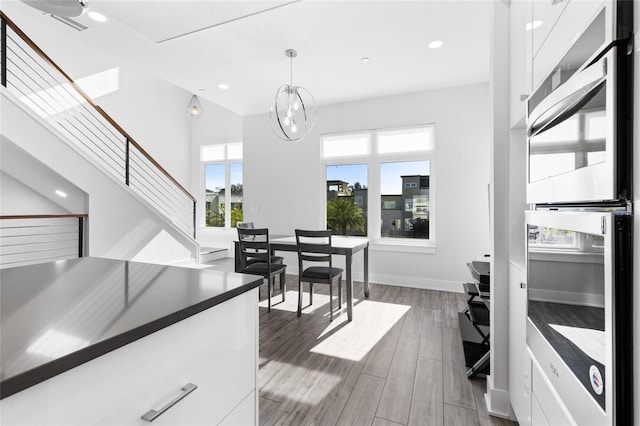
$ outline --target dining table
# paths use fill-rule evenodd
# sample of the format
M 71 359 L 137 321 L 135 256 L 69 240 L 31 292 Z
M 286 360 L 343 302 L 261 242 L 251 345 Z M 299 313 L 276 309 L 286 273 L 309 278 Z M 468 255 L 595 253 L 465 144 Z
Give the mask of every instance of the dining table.
M 353 286 L 352 269 L 353 257 L 355 253 L 363 252 L 363 264 L 364 294 L 365 298 L 369 298 L 369 279 L 368 275 L 369 239 L 364 237 L 344 236 L 332 236 L 332 254 L 345 256 L 346 286 L 347 312 L 347 317 L 350 322 L 353 318 Z M 271 252 L 283 251 L 288 252 L 297 252 L 298 250 L 295 236 L 286 236 L 276 235 L 269 238 Z M 235 240 L 235 272 L 241 272 L 239 250 L 239 245 Z

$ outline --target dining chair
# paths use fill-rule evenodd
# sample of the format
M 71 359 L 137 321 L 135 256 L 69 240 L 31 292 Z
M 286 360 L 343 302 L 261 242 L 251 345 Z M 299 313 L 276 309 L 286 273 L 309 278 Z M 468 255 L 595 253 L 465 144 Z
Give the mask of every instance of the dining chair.
M 330 321 L 333 321 L 333 281 L 338 277 L 338 300 L 339 308 L 341 305 L 341 297 L 342 277 L 343 269 L 332 266 L 332 243 L 331 230 L 303 230 L 295 229 L 298 254 L 299 273 L 298 304 L 297 316 L 301 316 L 302 306 L 303 283 L 309 282 L 310 305 L 312 304 L 313 298 L 313 283 L 329 284 L 329 295 Z M 316 264 L 321 266 L 306 266 Z
M 285 275 L 286 265 L 272 262 L 268 230 L 267 228 L 251 229 L 237 227 L 240 261 L 240 271 L 247 274 L 260 275 L 268 281 L 268 310 L 270 313 L 271 307 L 271 299 L 275 282 L 275 277 L 279 276 L 283 302 L 285 301 L 286 287 Z
M 236 228 L 247 229 L 254 229 L 254 222 L 240 222 L 236 224 Z M 271 262 L 275 264 L 282 264 L 284 259 L 284 258 L 280 256 L 276 256 L 272 254 L 271 257 Z M 259 262 L 264 260 L 261 258 L 257 258 L 249 257 L 247 260 L 247 264 L 249 265 L 253 263 Z M 282 290 L 282 282 L 280 287 Z

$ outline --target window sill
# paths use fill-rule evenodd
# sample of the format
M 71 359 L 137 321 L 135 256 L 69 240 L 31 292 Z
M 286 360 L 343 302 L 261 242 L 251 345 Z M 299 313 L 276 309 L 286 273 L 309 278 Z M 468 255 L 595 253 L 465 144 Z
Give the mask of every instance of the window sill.
M 375 251 L 398 252 L 417 253 L 434 254 L 436 253 L 437 245 L 432 242 L 418 242 L 402 240 L 376 240 L 370 242 L 370 250 Z

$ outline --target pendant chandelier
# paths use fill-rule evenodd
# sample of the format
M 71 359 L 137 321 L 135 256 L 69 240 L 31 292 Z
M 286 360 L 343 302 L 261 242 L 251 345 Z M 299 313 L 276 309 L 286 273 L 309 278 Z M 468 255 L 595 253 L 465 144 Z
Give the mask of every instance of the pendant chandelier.
M 315 123 L 316 117 L 316 107 L 314 98 L 308 90 L 300 86 L 294 86 L 292 82 L 292 63 L 297 54 L 296 50 L 289 49 L 284 52 L 290 60 L 290 84 L 281 86 L 277 91 L 273 105 L 270 111 L 270 118 L 271 126 L 275 134 L 281 139 L 287 141 L 299 141 L 307 135 Z

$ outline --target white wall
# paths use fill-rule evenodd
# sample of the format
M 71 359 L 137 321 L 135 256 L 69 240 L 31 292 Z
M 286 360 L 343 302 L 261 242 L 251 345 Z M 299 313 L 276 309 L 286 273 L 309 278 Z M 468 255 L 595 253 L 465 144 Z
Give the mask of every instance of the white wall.
M 72 213 L 18 181 L 9 175 L 0 171 L 0 192 L 2 195 L 0 199 L 0 215 L 49 214 L 65 214 Z
M 433 190 L 436 195 L 435 213 L 437 246 L 435 254 L 396 252 L 372 249 L 370 253 L 370 280 L 374 282 L 461 291 L 461 283 L 470 278 L 466 263 L 489 252 L 488 198 L 490 129 L 489 116 L 489 87 L 487 83 L 329 105 L 319 107 L 316 125 L 305 139 L 299 142 L 284 142 L 274 136 L 270 126 L 268 113 L 245 117 L 243 129 L 244 153 L 244 219 L 269 227 L 272 234 L 292 234 L 295 228 L 323 228 L 325 181 L 325 172 L 320 165 L 319 139 L 322 134 L 398 127 L 434 123 L 436 132 L 435 176 Z M 356 256 L 354 270 L 355 279 L 362 279 L 360 256 Z M 288 265 L 297 264 L 291 260 Z

